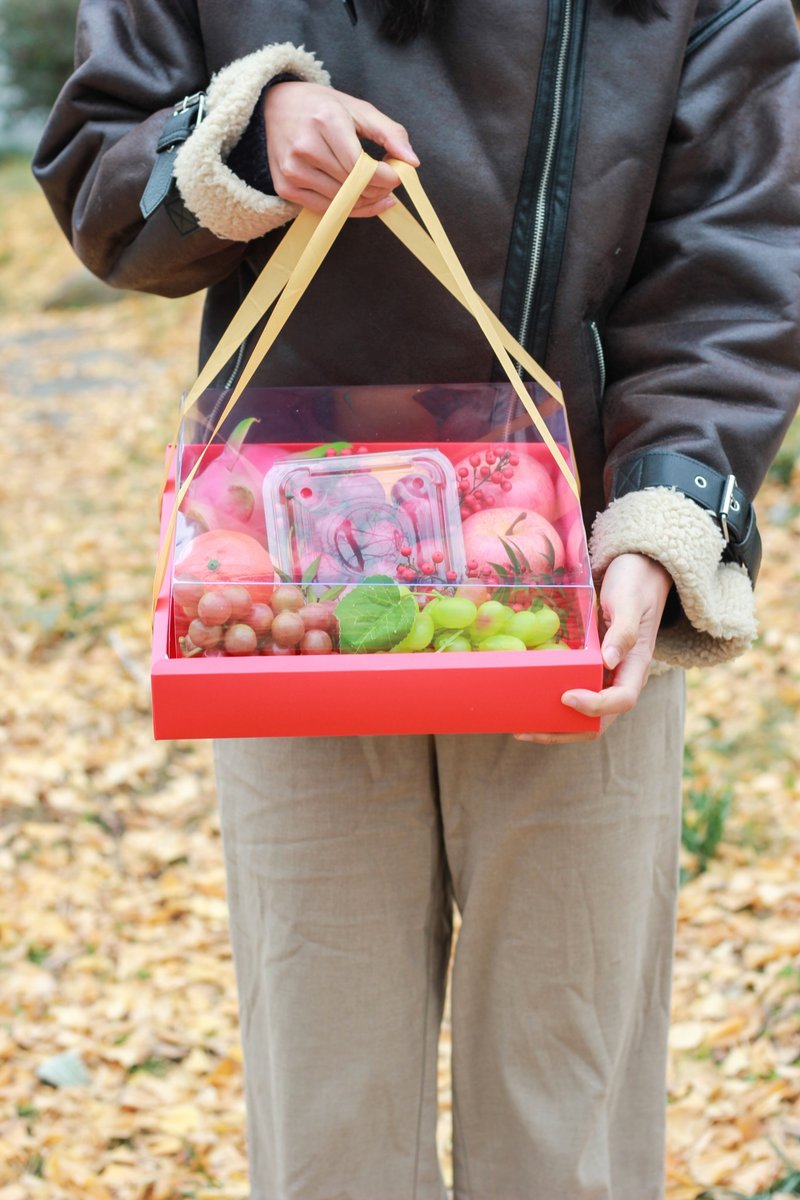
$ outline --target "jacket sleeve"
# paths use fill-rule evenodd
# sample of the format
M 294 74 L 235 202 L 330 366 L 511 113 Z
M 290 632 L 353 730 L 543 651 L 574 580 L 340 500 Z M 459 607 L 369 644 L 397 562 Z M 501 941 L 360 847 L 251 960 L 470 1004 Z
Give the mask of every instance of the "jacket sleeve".
M 175 296 L 203 289 L 230 275 L 244 253 L 247 241 L 290 219 L 297 209 L 274 196 L 265 197 L 232 174 L 223 160 L 244 131 L 264 84 L 282 69 L 327 83 L 327 76 L 312 55 L 289 45 L 265 48 L 221 70 L 211 85 L 195 4 L 190 0 L 82 0 L 78 18 L 75 70 L 57 100 L 34 157 L 33 169 L 63 230 L 86 267 L 113 286 Z M 209 89 L 208 116 L 186 142 L 182 199 L 199 220 L 200 228 L 182 237 L 163 205 L 145 222 L 138 205 L 153 166 L 159 136 L 175 105 L 187 96 Z
M 734 474 L 747 498 L 753 500 L 796 409 L 800 390 L 800 43 L 789 0 L 731 0 L 697 28 L 689 42 L 679 94 L 651 210 L 628 286 L 606 321 L 604 336 L 609 382 L 604 400 L 604 428 L 607 450 L 606 492 L 612 496 L 618 476 L 643 454 L 671 451 L 696 459 L 724 475 Z M 724 539 L 713 517 L 680 494 L 664 488 L 630 493 L 610 504 L 594 525 L 592 544 L 598 574 L 619 552 L 642 552 L 658 559 L 672 572 L 682 607 L 682 617 L 659 637 L 658 657 L 674 663 L 726 658 L 746 647 L 755 632 L 751 583 L 743 567 L 722 560 Z

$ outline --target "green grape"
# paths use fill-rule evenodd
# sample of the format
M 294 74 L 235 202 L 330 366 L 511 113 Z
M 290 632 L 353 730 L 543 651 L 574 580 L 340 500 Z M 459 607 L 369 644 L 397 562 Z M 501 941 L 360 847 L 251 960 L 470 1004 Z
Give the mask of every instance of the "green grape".
M 470 634 L 478 641 L 501 632 L 512 614 L 511 610 L 498 601 L 494 600 L 488 600 L 481 604 L 478 608 L 476 617 L 470 629 Z
M 443 597 L 432 608 L 432 618 L 435 626 L 441 629 L 456 630 L 463 629 L 473 624 L 478 614 L 478 610 L 475 604 L 469 599 L 456 597 Z
M 568 650 L 572 648 L 567 643 L 562 640 L 555 640 L 539 644 L 534 647 L 535 650 Z
M 472 651 L 472 644 L 466 635 L 450 630 L 442 632 L 435 637 L 434 644 L 438 652 L 442 653 L 460 651 L 458 652 Z
M 478 644 L 479 651 L 526 651 L 526 646 L 519 638 L 502 634 L 495 634 L 482 639 Z
M 434 634 L 434 624 L 430 615 L 425 611 L 418 614 L 410 631 L 402 641 L 391 648 L 391 652 L 416 652 L 424 650 L 432 641 Z
M 527 611 L 513 612 L 503 630 L 504 633 L 520 638 L 527 648 L 532 648 L 546 642 L 552 641 L 560 628 L 560 620 L 557 613 L 546 605 L 535 611 Z

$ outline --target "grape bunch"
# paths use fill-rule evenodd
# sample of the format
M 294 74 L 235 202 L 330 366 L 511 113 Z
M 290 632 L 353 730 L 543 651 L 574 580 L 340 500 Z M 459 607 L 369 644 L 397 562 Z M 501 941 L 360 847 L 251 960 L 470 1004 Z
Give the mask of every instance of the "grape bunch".
M 184 658 L 197 655 L 218 656 L 329 654 L 333 651 L 336 624 L 331 603 L 308 602 L 301 588 L 291 585 L 275 587 L 269 604 L 255 601 L 246 587 L 234 584 L 197 586 L 198 595 L 181 597 L 185 615 L 191 618 L 186 634 L 179 641 Z
M 420 607 L 411 630 L 392 652 L 453 651 L 521 651 L 532 649 L 569 648 L 560 638 L 562 620 L 555 610 L 542 601 L 526 608 L 521 602 L 507 603 L 491 597 L 489 588 L 464 584 L 451 596 L 435 592 L 431 594 L 421 593 L 416 598 Z

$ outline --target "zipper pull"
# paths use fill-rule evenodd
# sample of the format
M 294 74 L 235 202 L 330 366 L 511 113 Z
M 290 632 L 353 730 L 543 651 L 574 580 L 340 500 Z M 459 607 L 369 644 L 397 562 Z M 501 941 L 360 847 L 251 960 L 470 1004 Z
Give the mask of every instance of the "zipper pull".
M 355 5 L 355 0 L 342 0 L 349 19 L 352 26 L 355 27 L 358 21 L 358 17 Z

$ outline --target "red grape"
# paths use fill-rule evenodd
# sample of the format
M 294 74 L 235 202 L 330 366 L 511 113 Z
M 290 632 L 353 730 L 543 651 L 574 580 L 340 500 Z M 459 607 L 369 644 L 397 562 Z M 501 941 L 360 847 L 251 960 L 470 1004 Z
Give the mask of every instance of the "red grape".
M 231 617 L 236 620 L 244 620 L 249 614 L 252 607 L 252 598 L 248 589 L 240 585 L 230 585 L 222 589 L 222 595 L 227 598 L 231 606 Z
M 276 645 L 286 647 L 299 645 L 306 632 L 302 619 L 297 612 L 287 610 L 277 612 L 273 620 L 271 630 L 272 638 Z
M 300 644 L 300 654 L 315 655 L 324 655 L 332 653 L 332 641 L 329 635 L 326 631 L 314 628 L 309 630 L 303 638 Z
M 252 607 L 247 620 L 247 624 L 253 628 L 256 633 L 261 636 L 269 633 L 273 620 L 273 610 L 269 605 L 261 603 L 256 603 Z
M 190 624 L 188 630 L 188 636 L 193 644 L 204 649 L 211 649 L 217 647 L 222 639 L 223 631 L 221 626 L 206 626 L 199 618 L 195 618 Z
M 298 653 L 297 647 L 293 646 L 282 646 L 271 643 L 262 649 L 262 655 L 268 656 L 281 657 L 295 655 Z
M 285 611 L 296 612 L 305 605 L 305 598 L 301 589 L 292 585 L 281 585 L 274 590 L 271 603 L 274 614 L 278 614 Z
M 173 597 L 175 601 L 183 610 L 185 614 L 191 618 L 197 616 L 197 606 L 204 590 L 202 583 L 194 581 L 175 581 L 173 588 Z
M 251 626 L 243 623 L 238 623 L 228 627 L 224 636 L 224 646 L 227 653 L 233 655 L 249 655 L 257 652 L 257 636 Z
M 332 611 L 329 606 L 318 603 L 308 603 L 298 610 L 298 615 L 302 620 L 306 630 L 329 630 L 331 626 L 333 617 Z
M 233 607 L 229 598 L 218 590 L 212 590 L 204 593 L 197 604 L 197 615 L 207 626 L 224 625 L 232 615 Z

